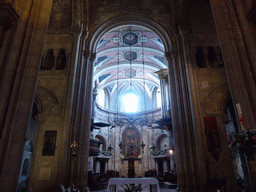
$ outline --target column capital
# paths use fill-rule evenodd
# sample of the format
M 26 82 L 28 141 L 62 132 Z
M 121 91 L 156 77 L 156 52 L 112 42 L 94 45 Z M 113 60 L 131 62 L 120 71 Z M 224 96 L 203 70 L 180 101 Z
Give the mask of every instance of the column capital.
M 85 59 L 87 59 L 91 62 L 93 62 L 94 61 L 96 57 L 96 53 L 93 53 L 89 51 L 84 51 L 83 54 Z
M 165 57 L 167 61 L 167 62 L 171 62 L 172 56 L 171 52 L 165 52 Z
M 96 53 L 90 53 L 89 61 L 90 60 L 91 62 L 95 62 L 94 61 L 96 57 Z
M 178 52 L 177 49 L 173 49 L 169 52 L 165 52 L 165 56 L 168 62 L 170 62 L 172 58 L 174 58 L 178 56 Z
M 85 59 L 88 59 L 90 55 L 90 51 L 83 51 L 83 55 Z
M 168 80 L 168 73 L 167 69 L 162 69 L 160 70 L 156 72 L 155 72 L 158 76 L 160 80 L 166 80 L 164 81 Z

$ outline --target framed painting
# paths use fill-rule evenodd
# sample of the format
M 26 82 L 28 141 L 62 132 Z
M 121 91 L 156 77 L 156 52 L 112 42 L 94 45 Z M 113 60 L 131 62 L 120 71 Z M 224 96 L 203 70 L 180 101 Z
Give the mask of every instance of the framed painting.
M 53 156 L 55 155 L 56 141 L 57 135 L 57 131 L 45 131 L 44 140 L 42 155 L 43 156 Z

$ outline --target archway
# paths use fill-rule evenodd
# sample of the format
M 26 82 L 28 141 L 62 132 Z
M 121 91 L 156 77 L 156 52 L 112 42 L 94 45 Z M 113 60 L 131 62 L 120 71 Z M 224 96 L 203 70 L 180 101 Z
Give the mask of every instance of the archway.
M 165 31 L 156 23 L 145 18 L 127 16 L 118 18 L 107 22 L 95 32 L 91 39 L 89 46 L 89 50 L 96 54 L 94 64 L 94 78 L 91 82 L 98 82 L 94 85 L 100 93 L 103 90 L 108 92 L 108 97 L 100 99 L 110 104 L 104 107 L 96 102 L 96 107 L 95 112 L 100 113 L 100 117 L 95 116 L 94 120 L 115 124 L 114 129 L 111 133 L 117 138 L 114 142 L 111 136 L 107 145 L 113 147 L 112 155 L 123 155 L 124 159 L 128 157 L 127 153 L 123 153 L 126 144 L 120 140 L 124 127 L 130 125 L 139 128 L 137 141 L 142 143 L 137 144 L 139 148 L 146 147 L 145 154 L 132 154 L 139 159 L 141 155 L 148 158 L 141 158 L 146 160 L 144 165 L 140 165 L 136 162 L 137 169 L 142 170 L 135 176 L 143 176 L 145 171 L 147 171 L 151 168 L 156 169 L 153 158 L 151 161 L 149 146 L 153 145 L 152 136 L 152 130 L 148 131 L 148 126 L 142 121 L 144 117 L 151 118 L 151 122 L 161 119 L 161 110 L 156 103 L 156 91 L 160 89 L 160 82 L 156 74 L 153 73 L 162 69 L 167 69 L 168 64 L 165 57 L 165 53 L 169 51 L 171 47 L 170 39 Z M 125 96 L 125 92 L 131 92 L 138 95 L 141 100 L 139 102 L 138 112 L 133 115 L 128 116 L 119 100 L 118 96 Z M 128 170 L 128 165 L 124 162 L 120 161 L 119 166 L 115 160 L 110 160 L 109 167 L 113 169 L 118 170 L 123 167 Z M 116 125 L 114 120 L 118 120 L 118 116 L 120 121 L 124 121 L 124 126 Z M 97 129 L 93 135 L 97 135 Z M 123 149 L 116 149 L 120 147 L 124 147 Z M 152 55 L 147 55 L 149 51 Z M 109 119 L 114 119 L 110 123 Z M 104 129 L 99 130 L 104 133 Z M 145 107 L 145 102 L 148 105 Z M 157 113 L 157 116 L 152 115 Z M 113 158 L 118 160 L 118 157 Z
M 144 17 L 126 15 L 124 16 L 120 16 L 116 18 L 113 18 L 106 22 L 98 28 L 90 38 L 87 46 L 89 51 L 93 52 L 91 53 L 96 53 L 97 51 L 97 47 L 104 34 L 113 29 L 120 26 L 131 25 L 135 25 L 144 27 L 154 32 L 160 38 L 163 43 L 164 49 L 168 54 L 172 48 L 172 43 L 170 37 L 167 33 L 163 28 L 163 27 L 154 21 Z

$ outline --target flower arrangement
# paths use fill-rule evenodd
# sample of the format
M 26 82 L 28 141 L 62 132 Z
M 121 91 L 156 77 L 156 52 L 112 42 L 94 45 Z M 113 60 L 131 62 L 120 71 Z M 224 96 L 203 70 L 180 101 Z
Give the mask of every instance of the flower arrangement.
M 140 192 L 147 186 L 144 187 L 143 188 L 141 184 L 123 184 L 125 185 L 121 185 L 119 186 L 123 187 L 125 192 Z
M 238 150 L 246 155 L 247 159 L 250 161 L 254 159 L 254 154 L 256 150 L 256 130 L 254 129 L 247 129 L 246 131 L 242 131 L 238 132 L 236 128 L 235 131 L 236 132 L 230 132 L 232 133 L 228 134 L 229 146 L 232 150 L 232 153 L 237 153 L 234 151 Z
M 231 132 L 229 135 L 228 133 L 229 147 L 233 148 L 236 147 L 241 147 L 245 149 L 247 149 L 253 146 L 254 145 L 256 145 L 256 130 L 248 129 L 245 131 L 238 132 L 237 133 L 237 129 L 235 129 L 236 132 Z
M 80 192 L 80 190 L 75 189 L 75 185 L 73 184 L 72 183 L 72 187 L 68 187 L 67 189 L 63 186 L 65 185 L 61 185 L 61 188 L 62 192 L 70 192 L 75 191 Z

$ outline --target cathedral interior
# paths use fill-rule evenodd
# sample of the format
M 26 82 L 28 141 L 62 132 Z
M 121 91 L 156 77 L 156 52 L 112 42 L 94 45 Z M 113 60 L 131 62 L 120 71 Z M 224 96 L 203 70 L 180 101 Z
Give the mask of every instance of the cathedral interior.
M 106 189 L 109 178 L 156 178 L 161 188 L 171 188 L 181 192 L 195 192 L 216 191 L 225 192 L 238 191 L 253 192 L 256 187 L 256 0 L 88 0 L 0 0 L 0 192 L 41 192 L 62 191 L 69 187 L 85 192 Z

